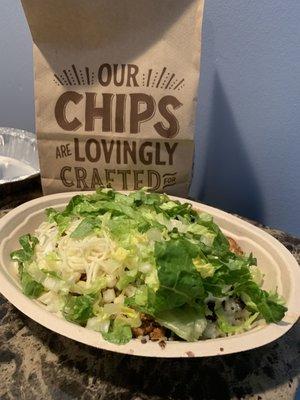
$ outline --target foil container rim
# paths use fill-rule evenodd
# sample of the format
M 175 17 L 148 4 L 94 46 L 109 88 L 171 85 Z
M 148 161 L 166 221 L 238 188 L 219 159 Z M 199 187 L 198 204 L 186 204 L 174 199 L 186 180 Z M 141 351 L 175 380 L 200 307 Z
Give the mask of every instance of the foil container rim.
M 7 157 L 21 162 L 32 167 L 33 172 L 25 174 L 20 172 L 20 175 L 9 177 L 0 178 L 0 185 L 23 181 L 38 176 L 40 173 L 38 156 L 36 135 L 32 132 L 23 129 L 8 127 L 0 127 L 0 157 Z

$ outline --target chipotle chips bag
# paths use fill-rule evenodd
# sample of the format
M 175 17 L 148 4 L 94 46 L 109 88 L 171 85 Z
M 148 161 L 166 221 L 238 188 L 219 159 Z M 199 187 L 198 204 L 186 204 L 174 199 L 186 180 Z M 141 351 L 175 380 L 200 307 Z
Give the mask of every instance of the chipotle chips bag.
M 22 0 L 34 42 L 36 126 L 43 191 L 47 194 L 63 191 L 90 190 L 100 186 L 111 186 L 120 190 L 134 190 L 145 187 L 183 196 L 188 192 L 193 164 L 195 115 L 199 74 L 203 0 Z

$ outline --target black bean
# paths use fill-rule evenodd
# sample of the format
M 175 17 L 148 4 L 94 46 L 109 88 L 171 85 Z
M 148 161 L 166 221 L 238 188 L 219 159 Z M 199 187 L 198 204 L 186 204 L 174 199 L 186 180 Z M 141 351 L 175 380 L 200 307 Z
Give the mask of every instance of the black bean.
M 214 301 L 208 301 L 207 304 L 207 306 L 210 311 L 214 311 L 215 303 Z
M 217 316 L 214 314 L 212 315 L 210 315 L 206 316 L 206 319 L 212 322 L 215 322 L 217 320 Z

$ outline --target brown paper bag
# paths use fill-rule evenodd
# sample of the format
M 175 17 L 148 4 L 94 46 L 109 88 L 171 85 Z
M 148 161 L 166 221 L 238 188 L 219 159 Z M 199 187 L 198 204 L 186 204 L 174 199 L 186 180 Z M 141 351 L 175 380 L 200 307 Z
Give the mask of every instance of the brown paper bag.
M 63 191 L 92 190 L 99 186 L 111 186 L 120 190 L 133 190 L 145 187 L 183 196 L 187 194 L 191 177 L 194 147 L 194 126 L 199 72 L 203 0 L 22 0 L 34 43 L 36 125 L 43 190 L 45 194 Z

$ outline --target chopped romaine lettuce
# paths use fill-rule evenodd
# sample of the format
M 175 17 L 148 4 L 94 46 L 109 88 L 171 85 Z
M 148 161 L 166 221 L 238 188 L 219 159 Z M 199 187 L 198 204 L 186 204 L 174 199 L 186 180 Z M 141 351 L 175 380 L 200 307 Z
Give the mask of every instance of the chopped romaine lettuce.
M 276 293 L 262 290 L 263 276 L 254 256 L 236 254 L 231 251 L 228 240 L 210 215 L 193 210 L 191 204 L 172 200 L 165 194 L 152 193 L 142 190 L 125 195 L 110 189 L 98 189 L 95 194 L 74 196 L 62 211 L 50 208 L 46 211 L 47 221 L 42 223 L 33 235 L 23 235 L 20 239 L 21 248 L 11 253 L 12 260 L 18 262 L 20 279 L 23 291 L 28 296 L 45 304 L 48 310 L 61 313 L 67 320 L 100 332 L 106 340 L 120 344 L 127 343 L 132 337 L 132 329 L 142 326 L 143 314 L 170 330 L 183 340 L 192 341 L 204 338 L 235 334 L 252 328 L 253 324 L 263 319 L 267 322 L 280 322 L 287 310 L 281 297 Z M 228 304 L 232 304 L 232 310 L 227 310 Z
M 92 317 L 93 313 L 93 307 L 94 297 L 87 295 L 75 296 L 69 295 L 66 300 L 66 302 L 63 310 L 63 314 L 65 318 L 69 321 L 74 322 L 80 325 L 85 325 L 90 317 Z
M 23 293 L 27 296 L 31 298 L 36 298 L 40 296 L 43 293 L 44 289 L 43 285 L 42 285 L 34 280 L 32 278 L 24 269 L 21 273 L 21 281 Z
M 102 333 L 103 338 L 112 343 L 117 344 L 125 344 L 129 342 L 132 338 L 132 336 L 131 327 L 122 320 L 116 318 L 112 323 L 107 333 Z
M 178 336 L 183 339 L 187 341 L 197 341 L 201 336 L 206 327 L 207 323 L 206 319 L 195 308 L 188 306 L 182 306 L 184 307 L 177 308 L 159 313 L 156 318 L 159 323 L 174 332 Z

